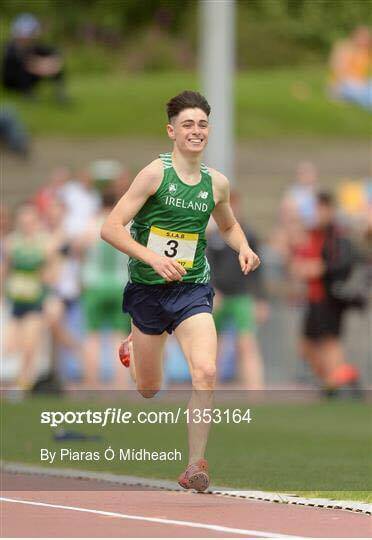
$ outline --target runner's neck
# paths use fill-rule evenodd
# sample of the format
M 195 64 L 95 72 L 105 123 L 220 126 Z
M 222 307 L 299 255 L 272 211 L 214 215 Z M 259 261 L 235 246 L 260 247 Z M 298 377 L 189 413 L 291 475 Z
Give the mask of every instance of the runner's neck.
M 177 173 L 181 180 L 190 181 L 197 183 L 200 181 L 200 170 L 202 157 L 201 153 L 194 156 L 184 155 L 175 147 L 172 153 L 172 161 Z

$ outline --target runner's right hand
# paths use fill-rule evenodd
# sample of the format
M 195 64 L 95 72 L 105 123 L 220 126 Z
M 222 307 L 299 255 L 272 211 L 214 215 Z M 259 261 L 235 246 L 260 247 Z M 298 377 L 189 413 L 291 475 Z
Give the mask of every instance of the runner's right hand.
M 175 260 L 165 256 L 155 255 L 154 258 L 150 264 L 156 273 L 169 282 L 174 281 L 181 281 L 186 272 L 185 268 L 179 263 Z

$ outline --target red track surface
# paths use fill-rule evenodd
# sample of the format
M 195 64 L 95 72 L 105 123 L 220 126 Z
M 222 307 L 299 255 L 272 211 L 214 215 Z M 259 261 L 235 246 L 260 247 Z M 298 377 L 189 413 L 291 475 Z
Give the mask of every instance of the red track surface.
M 157 518 L 255 531 L 260 531 L 268 536 L 273 533 L 306 537 L 372 537 L 372 520 L 368 516 L 344 511 L 292 506 L 211 495 L 201 495 L 185 492 L 130 490 L 100 481 L 42 477 L 7 473 L 2 475 L 3 488 L 2 497 L 13 499 L 123 514 L 129 516 L 136 516 L 140 519 L 81 512 L 71 509 L 26 505 L 2 500 L 2 536 L 9 537 L 160 537 L 205 537 L 220 538 L 233 537 L 240 538 L 255 537 L 255 534 L 240 534 L 178 524 L 146 522 L 142 518 Z

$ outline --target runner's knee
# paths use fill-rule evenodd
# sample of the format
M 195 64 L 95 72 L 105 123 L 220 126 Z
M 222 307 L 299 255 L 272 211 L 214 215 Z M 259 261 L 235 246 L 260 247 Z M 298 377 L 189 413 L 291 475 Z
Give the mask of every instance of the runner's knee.
M 204 365 L 194 368 L 192 376 L 194 387 L 202 386 L 211 387 L 214 385 L 216 377 L 216 368 L 215 364 L 208 364 Z

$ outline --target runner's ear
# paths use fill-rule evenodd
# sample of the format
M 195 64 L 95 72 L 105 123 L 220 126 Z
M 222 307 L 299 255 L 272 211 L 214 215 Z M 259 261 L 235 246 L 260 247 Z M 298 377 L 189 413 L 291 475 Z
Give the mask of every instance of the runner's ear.
M 170 122 L 166 127 L 168 136 L 171 140 L 175 140 L 175 134 L 174 127 Z

